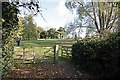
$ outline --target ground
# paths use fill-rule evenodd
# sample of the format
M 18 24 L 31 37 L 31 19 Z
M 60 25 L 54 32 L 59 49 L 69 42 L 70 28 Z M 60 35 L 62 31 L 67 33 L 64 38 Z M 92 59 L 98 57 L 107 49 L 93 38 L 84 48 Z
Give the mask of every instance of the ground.
M 44 79 L 60 79 L 58 78 L 64 79 L 68 78 L 73 79 L 82 79 L 87 80 L 89 78 L 89 74 L 88 76 L 84 71 L 80 71 L 75 68 L 72 64 L 62 61 L 57 65 L 41 66 L 36 66 L 32 67 L 28 66 L 23 66 L 19 68 L 12 67 L 12 69 L 6 73 L 9 74 L 10 77 L 5 80 L 16 80 L 14 79 L 18 80 L 22 80 L 25 79 L 29 80 L 33 79 L 32 80 L 36 79 L 34 80 L 39 79 L 37 80 Z
M 15 47 L 15 51 L 17 51 L 16 53 L 17 55 L 19 51 L 21 53 L 22 48 L 27 48 L 25 49 L 30 51 L 30 52 L 29 52 L 25 54 L 30 54 L 31 51 L 32 51 L 35 53 L 36 57 L 45 56 L 43 59 L 39 59 L 34 62 L 36 63 L 28 64 L 14 64 L 14 65 L 11 69 L 6 72 L 6 79 L 4 80 L 25 80 L 23 79 L 30 80 L 34 80 L 38 79 L 36 80 L 45 79 L 54 79 L 58 78 L 57 79 L 61 78 L 63 79 L 67 78 L 74 79 L 85 79 L 85 80 L 89 78 L 89 75 L 84 72 L 85 71 L 80 70 L 71 63 L 70 58 L 64 57 L 63 57 L 59 55 L 59 60 L 58 64 L 53 64 L 54 56 L 53 52 L 46 53 L 50 55 L 44 55 L 44 52 L 49 51 L 50 47 L 53 47 L 56 43 L 60 45 L 65 45 L 73 42 L 70 41 L 72 40 L 65 41 L 67 40 L 37 40 L 33 41 L 29 40 L 30 41 L 21 41 L 21 42 L 20 46 Z M 61 52 L 60 49 L 59 52 Z M 14 58 L 16 58 L 15 55 Z

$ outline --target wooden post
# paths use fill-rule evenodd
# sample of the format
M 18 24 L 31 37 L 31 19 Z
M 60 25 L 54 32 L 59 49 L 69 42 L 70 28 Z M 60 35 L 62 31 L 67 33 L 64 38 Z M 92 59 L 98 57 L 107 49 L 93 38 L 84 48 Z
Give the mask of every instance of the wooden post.
M 54 48 L 54 64 L 58 64 L 58 53 L 59 45 L 55 45 Z
M 23 51 L 22 62 L 23 64 L 25 60 L 25 52 L 26 54 L 25 50 L 26 48 L 24 46 Z

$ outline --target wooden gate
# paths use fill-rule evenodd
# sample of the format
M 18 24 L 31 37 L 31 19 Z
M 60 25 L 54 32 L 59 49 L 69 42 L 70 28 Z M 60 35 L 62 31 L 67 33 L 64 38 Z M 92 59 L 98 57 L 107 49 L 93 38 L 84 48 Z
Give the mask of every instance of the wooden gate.
M 72 46 L 70 45 L 62 45 L 61 50 L 61 56 L 71 57 L 69 56 L 71 56 Z
M 31 49 L 26 48 L 22 48 L 22 50 L 15 51 L 16 55 L 14 56 L 14 60 L 19 63 L 24 64 L 31 64 L 31 62 L 37 60 L 41 61 L 44 60 L 48 55 L 49 57 L 49 52 L 53 52 L 54 54 L 53 53 L 54 57 L 54 63 L 57 64 L 58 64 L 59 60 L 58 58 L 60 57 L 58 57 L 60 46 L 59 45 L 55 45 L 55 46 L 50 48 L 49 50 L 45 51 L 43 56 L 36 56 L 34 51 L 31 47 Z M 71 52 L 72 48 L 71 45 L 62 45 L 61 48 L 61 56 L 64 56 L 68 58 L 71 56 Z
M 49 54 L 50 52 L 54 52 L 54 48 L 53 47 L 49 47 L 49 50 L 43 51 L 43 55 L 40 56 L 36 55 L 36 54 L 32 47 L 30 48 L 22 48 L 19 50 L 15 50 L 14 53 L 15 53 L 14 56 L 14 61 L 19 63 L 22 64 L 31 64 L 31 62 L 36 61 L 36 60 L 41 61 L 45 59 L 50 56 Z M 46 49 L 46 48 L 45 47 L 45 49 Z
M 33 50 L 31 48 L 31 50 L 26 48 L 22 48 L 22 50 L 18 51 L 14 51 L 15 55 L 14 56 L 14 61 L 19 62 L 21 64 L 31 64 L 31 63 L 34 59 L 35 58 L 35 54 Z

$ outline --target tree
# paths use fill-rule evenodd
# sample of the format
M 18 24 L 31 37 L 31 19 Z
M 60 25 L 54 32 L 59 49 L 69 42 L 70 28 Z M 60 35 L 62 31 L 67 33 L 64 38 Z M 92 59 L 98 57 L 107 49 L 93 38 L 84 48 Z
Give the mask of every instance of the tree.
M 33 39 L 37 39 L 38 34 L 37 36 L 37 30 L 36 26 L 33 22 L 33 19 L 31 15 L 27 16 L 29 17 L 24 17 L 26 18 L 26 22 L 24 26 L 25 29 L 23 31 L 23 39 L 27 39 L 28 40 Z
M 17 15 L 19 12 L 20 11 L 16 8 L 21 7 L 29 7 L 29 11 L 33 10 L 31 11 L 36 12 L 32 14 L 34 15 L 38 13 L 38 12 L 42 12 L 38 9 L 40 8 L 38 4 L 38 2 L 34 2 L 33 4 L 33 0 L 29 1 L 25 0 L 27 1 L 24 3 L 22 2 L 20 3 L 15 0 L 9 0 L 12 2 L 7 1 L 9 2 L 2 2 L 2 62 L 1 60 L 2 66 L 2 79 L 4 80 L 5 72 L 7 70 L 13 65 L 13 55 L 14 45 L 13 40 L 14 42 L 14 35 L 15 37 L 14 33 L 17 29 L 18 31 L 18 19 Z
M 43 28 L 39 26 L 40 27 L 36 27 L 38 36 L 38 38 L 40 38 L 40 34 L 45 30 Z
M 63 36 L 67 33 L 64 32 L 66 32 L 64 28 L 62 27 L 61 27 L 57 30 L 58 32 L 59 35 L 60 33 L 60 39 L 64 37 Z
M 17 27 L 18 23 L 18 18 L 17 17 L 18 9 L 17 9 L 15 4 L 6 2 L 3 2 L 2 5 L 2 74 L 3 72 L 2 76 L 4 77 L 4 72 L 9 69 L 12 65 L 13 61 L 12 57 L 14 56 L 12 56 L 13 54 L 14 47 L 13 40 L 14 42 L 13 38 L 14 40 L 14 35 L 13 35 L 15 30 L 16 30 L 19 28 Z
M 117 26 L 119 32 L 120 30 L 120 0 L 117 5 L 118 5 L 118 25 Z
M 23 18 L 19 16 L 18 19 L 18 29 L 14 31 L 14 38 L 22 38 L 24 27 L 24 19 Z
M 57 38 L 58 38 L 58 32 L 55 30 L 57 29 L 51 28 L 47 31 L 48 33 L 48 37 L 52 39 Z
M 2 22 L 0 21 L 0 42 L 2 38 Z M 0 1 L 0 20 L 3 20 L 2 19 L 2 3 Z
M 113 28 L 116 23 L 117 19 L 118 19 L 117 14 L 117 8 L 113 6 L 115 6 L 115 5 L 114 3 L 104 2 L 92 2 L 86 3 L 78 1 L 73 1 L 67 0 L 66 3 L 67 8 L 70 6 L 76 5 L 77 7 L 68 8 L 71 9 L 78 8 L 79 11 L 78 14 L 83 17 L 84 20 L 87 18 L 91 20 L 93 23 L 94 21 L 94 25 L 97 31 L 97 33 L 101 34 L 105 29 L 110 30 Z M 87 24 L 89 22 L 88 20 Z M 70 3 L 72 4 L 69 4 Z
M 80 35 L 86 27 L 86 34 L 93 34 L 94 31 L 95 33 L 95 29 L 93 23 L 93 22 L 90 18 L 86 17 L 86 13 L 85 15 L 84 11 L 79 4 L 78 4 L 74 1 L 72 1 L 66 0 L 65 6 L 71 11 L 73 12 L 74 10 L 74 13 L 78 16 L 74 18 L 73 19 L 72 21 L 67 23 L 65 26 L 65 27 L 67 34 L 73 34 L 74 36 L 74 33 L 77 33 L 80 38 Z M 85 4 L 88 5 L 90 4 Z M 75 7 L 72 7 L 73 6 Z
M 91 5 L 92 3 L 93 15 L 95 16 L 92 17 L 91 15 L 91 19 L 92 18 L 97 29 L 98 33 L 102 33 L 102 31 L 106 30 L 104 29 L 110 30 L 111 30 L 111 29 L 115 23 L 118 17 L 117 16 L 116 10 L 118 9 L 114 8 L 114 3 L 110 3 L 100 2 L 97 3 L 98 10 L 94 8 L 97 7 L 94 5 L 96 4 L 92 2 Z M 99 20 L 100 21 L 97 21 L 97 17 Z
M 44 31 L 40 33 L 40 38 L 42 39 L 46 39 L 48 35 L 47 31 Z

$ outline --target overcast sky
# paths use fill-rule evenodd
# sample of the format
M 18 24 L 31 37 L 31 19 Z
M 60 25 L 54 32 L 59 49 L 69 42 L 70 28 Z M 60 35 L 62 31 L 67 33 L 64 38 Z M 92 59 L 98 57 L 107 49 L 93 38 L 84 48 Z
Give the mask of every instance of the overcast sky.
M 37 26 L 41 26 L 42 27 L 46 30 L 52 27 L 55 28 L 59 29 L 57 28 L 61 27 L 65 27 L 64 26 L 68 21 L 72 20 L 75 15 L 70 12 L 65 6 L 64 3 L 65 5 L 65 0 L 46 0 L 41 2 L 42 13 L 46 21 L 43 20 L 39 14 L 35 17 L 34 16 L 35 23 L 36 21 Z

